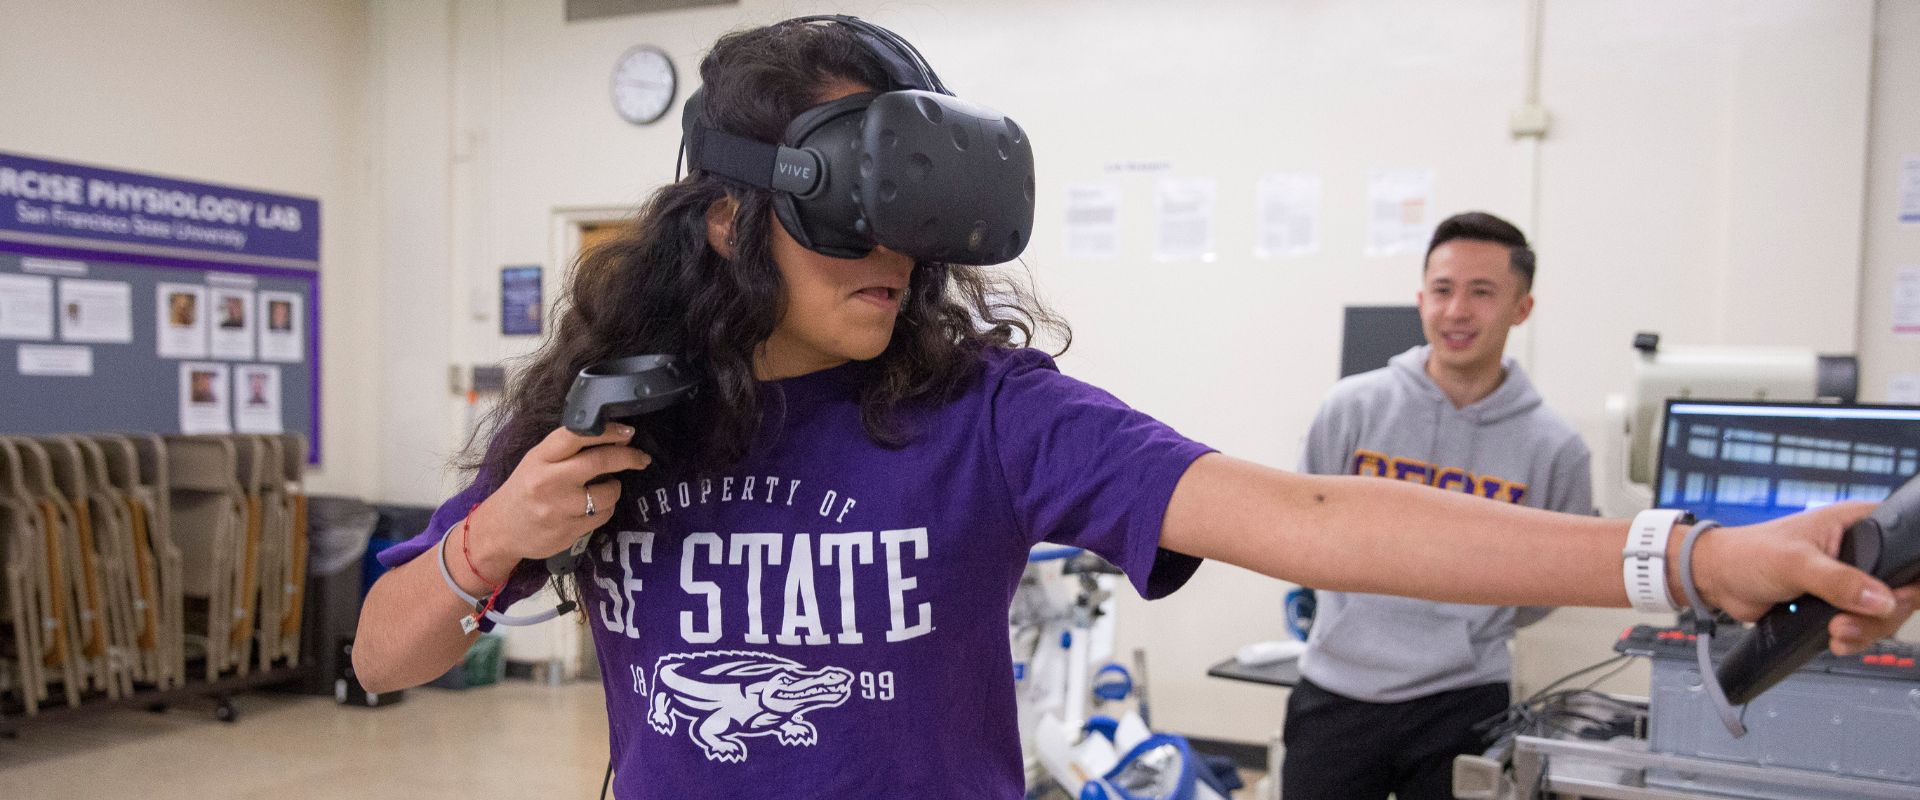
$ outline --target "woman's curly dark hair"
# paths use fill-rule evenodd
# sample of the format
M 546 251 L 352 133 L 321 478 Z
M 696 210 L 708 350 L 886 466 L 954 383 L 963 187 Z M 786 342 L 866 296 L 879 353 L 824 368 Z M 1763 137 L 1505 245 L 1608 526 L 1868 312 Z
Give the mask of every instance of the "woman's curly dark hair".
M 782 313 L 782 284 L 771 251 L 771 193 L 696 171 L 654 193 L 616 239 L 583 253 L 571 272 L 552 331 L 542 348 L 524 361 L 506 395 L 487 419 L 492 435 L 469 442 L 466 466 L 496 489 L 532 447 L 559 426 L 566 392 L 580 369 L 608 359 L 647 353 L 678 353 L 699 377 L 697 400 L 642 422 L 655 463 L 648 473 L 722 469 L 744 458 L 756 438 L 769 397 L 753 374 L 753 353 L 773 333 Z M 896 414 L 907 403 L 936 402 L 965 386 L 977 373 L 986 349 L 1026 346 L 1042 331 L 1065 347 L 1072 335 L 1063 321 L 1037 302 L 1023 284 L 991 268 L 918 262 L 885 352 L 859 366 L 859 396 L 865 430 L 875 442 L 898 448 L 913 436 Z M 897 89 L 874 54 L 845 25 L 789 23 L 732 33 L 719 39 L 701 64 L 707 119 L 717 128 L 760 141 L 779 142 L 790 119 L 824 100 L 828 85 L 849 82 L 880 90 Z M 708 209 L 729 198 L 736 203 L 731 260 L 709 246 Z M 479 441 L 488 441 L 483 454 L 472 457 Z

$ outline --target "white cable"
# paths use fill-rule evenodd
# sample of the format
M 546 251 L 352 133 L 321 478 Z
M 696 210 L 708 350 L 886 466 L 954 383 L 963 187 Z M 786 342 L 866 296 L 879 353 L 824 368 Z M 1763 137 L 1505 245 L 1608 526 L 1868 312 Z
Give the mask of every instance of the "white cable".
M 1747 732 L 1739 713 L 1735 712 L 1726 696 L 1711 662 L 1710 650 L 1715 611 L 1706 604 L 1699 593 L 1692 573 L 1692 552 L 1701 534 L 1721 526 L 1716 521 L 1704 520 L 1693 525 L 1688 531 L 1678 554 L 1678 566 L 1683 590 L 1694 614 L 1694 634 L 1696 638 L 1696 662 L 1701 675 L 1701 680 L 1723 725 L 1735 739 L 1743 737 Z
M 454 526 L 448 528 L 435 547 L 435 559 L 446 585 L 462 600 L 477 611 L 484 606 L 484 601 L 464 591 L 453 578 L 446 562 L 445 545 L 454 528 L 461 524 L 457 521 Z M 529 615 L 515 617 L 507 615 L 498 610 L 487 610 L 485 617 L 497 624 L 517 627 L 528 626 L 551 620 L 564 613 L 559 607 Z M 461 617 L 463 630 L 467 630 L 473 615 L 469 614 Z

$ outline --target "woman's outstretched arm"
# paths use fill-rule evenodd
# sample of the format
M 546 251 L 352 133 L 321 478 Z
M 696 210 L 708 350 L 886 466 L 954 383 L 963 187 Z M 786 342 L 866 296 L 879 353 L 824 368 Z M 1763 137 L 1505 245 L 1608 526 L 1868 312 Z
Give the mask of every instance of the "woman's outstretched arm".
M 1621 553 L 1627 537 L 1627 521 L 1553 513 L 1380 478 L 1291 474 L 1216 453 L 1198 458 L 1176 486 L 1163 525 L 1163 548 L 1226 562 L 1315 588 L 1394 594 L 1461 603 L 1622 607 L 1629 605 L 1621 574 Z M 1920 602 L 1920 583 L 1894 592 L 1875 579 L 1832 558 L 1846 527 L 1870 511 L 1872 504 L 1848 502 L 1753 526 L 1718 529 L 1701 536 L 1695 555 L 1696 579 L 1706 601 L 1744 620 L 1754 620 L 1776 602 L 1812 592 L 1844 611 L 1831 624 L 1835 651 L 1853 652 L 1895 631 Z M 1682 598 L 1675 555 L 1683 536 L 1669 539 L 1669 590 Z

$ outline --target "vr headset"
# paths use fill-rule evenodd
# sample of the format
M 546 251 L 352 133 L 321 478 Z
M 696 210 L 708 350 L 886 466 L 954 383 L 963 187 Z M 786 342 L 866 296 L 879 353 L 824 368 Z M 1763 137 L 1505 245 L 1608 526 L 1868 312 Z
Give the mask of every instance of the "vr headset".
M 1006 116 L 952 96 L 913 46 L 888 30 L 849 15 L 797 17 L 786 24 L 825 22 L 850 26 L 882 63 L 892 81 L 910 89 L 852 95 L 808 109 L 789 123 L 779 144 L 756 141 L 711 126 L 704 116 L 704 88 L 689 96 L 682 118 L 684 152 L 690 167 L 772 192 L 776 216 L 787 232 L 806 249 L 836 258 L 861 259 L 879 244 L 919 261 L 988 266 L 1013 260 L 1024 250 L 1032 229 L 1035 193 L 1032 147 L 1023 130 Z

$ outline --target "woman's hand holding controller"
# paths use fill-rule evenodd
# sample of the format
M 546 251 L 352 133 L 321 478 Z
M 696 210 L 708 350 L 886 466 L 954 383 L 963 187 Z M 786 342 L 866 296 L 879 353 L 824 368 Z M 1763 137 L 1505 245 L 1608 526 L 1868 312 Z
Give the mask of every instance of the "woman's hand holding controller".
M 599 436 L 583 436 L 558 427 L 532 448 L 500 487 L 470 513 L 469 545 L 475 567 L 488 579 L 500 580 L 523 559 L 542 559 L 569 548 L 575 541 L 603 525 L 621 497 L 621 483 L 611 476 L 624 471 L 645 469 L 653 461 L 651 455 L 627 445 L 636 431 L 629 425 L 610 422 Z

